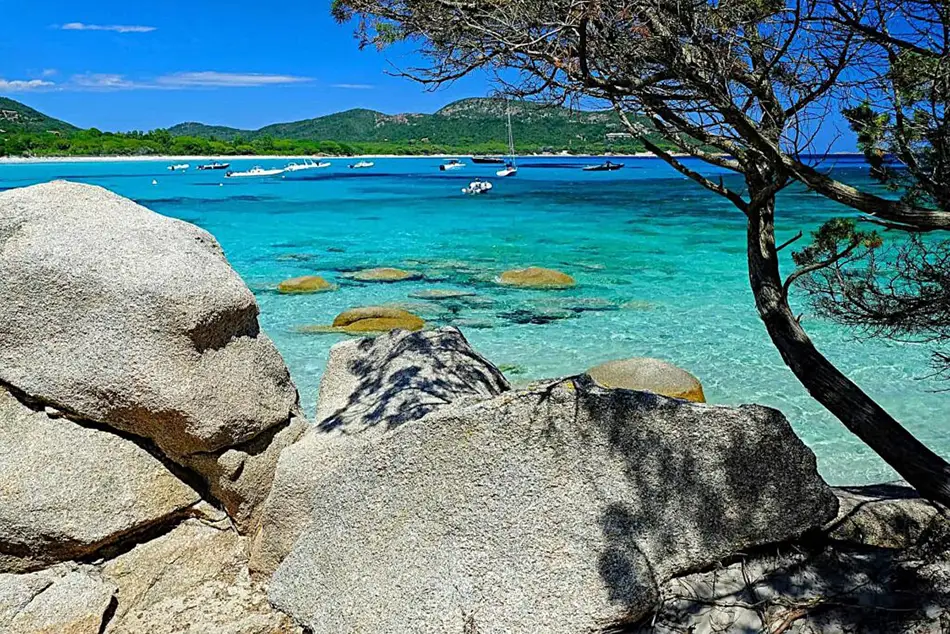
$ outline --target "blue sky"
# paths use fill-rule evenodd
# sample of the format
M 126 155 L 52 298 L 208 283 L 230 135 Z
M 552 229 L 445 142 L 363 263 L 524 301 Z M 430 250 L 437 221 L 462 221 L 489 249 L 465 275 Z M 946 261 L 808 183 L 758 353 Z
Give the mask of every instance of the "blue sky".
M 492 89 L 486 76 L 469 77 L 431 93 L 416 83 L 386 74 L 396 67 L 410 67 L 420 62 L 409 48 L 397 47 L 381 53 L 370 49 L 360 51 L 350 28 L 336 24 L 329 15 L 329 1 L 191 0 L 140 2 L 125 0 L 0 0 L 0 95 L 13 97 L 39 110 L 79 126 L 112 130 L 153 129 L 191 120 L 251 129 L 277 122 L 309 118 L 360 106 L 388 112 L 432 112 L 458 98 L 486 95 Z M 854 150 L 851 134 L 841 137 L 839 116 L 819 133 L 819 142 L 834 142 L 833 150 Z
M 491 89 L 484 77 L 468 78 L 434 94 L 407 80 L 386 75 L 393 65 L 411 66 L 415 59 L 409 50 L 360 51 L 350 29 L 336 24 L 329 15 L 329 2 L 265 2 L 248 0 L 135 2 L 112 0 L 0 0 L 0 95 L 9 96 L 49 114 L 83 127 L 94 126 L 108 130 L 151 129 L 190 120 L 252 128 L 275 122 L 307 118 L 355 107 L 372 108 L 392 113 L 409 111 L 430 112 L 458 98 L 485 95 Z

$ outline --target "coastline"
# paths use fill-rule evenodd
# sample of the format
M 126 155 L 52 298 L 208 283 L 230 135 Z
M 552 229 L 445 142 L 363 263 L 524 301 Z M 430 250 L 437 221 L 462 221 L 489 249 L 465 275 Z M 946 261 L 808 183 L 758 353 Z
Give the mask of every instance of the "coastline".
M 446 159 L 473 157 L 472 153 L 443 153 L 445 154 L 411 155 L 389 154 L 329 155 L 159 155 L 137 156 L 72 156 L 20 157 L 0 156 L 0 165 L 57 163 L 148 162 L 174 162 L 189 161 L 193 162 L 264 161 L 287 161 L 311 159 L 332 160 L 391 159 L 415 159 L 426 158 L 442 160 Z M 516 158 L 576 158 L 581 159 L 616 158 L 635 159 L 658 158 L 651 152 L 639 152 L 630 154 L 575 154 L 551 153 L 519 154 Z M 862 154 L 854 152 L 834 152 L 822 155 L 826 158 L 862 157 Z M 690 158 L 690 154 L 680 153 L 670 153 L 674 158 Z M 498 153 L 490 156 L 503 156 Z
M 0 165 L 55 163 L 137 162 L 159 162 L 192 161 L 198 162 L 215 161 L 225 162 L 229 161 L 256 160 L 260 161 L 317 159 L 334 160 L 387 159 L 417 159 L 422 158 L 441 159 L 469 157 L 473 154 L 456 153 L 454 154 L 405 155 L 372 154 L 335 156 L 299 155 L 225 155 L 221 156 L 193 155 L 178 156 L 174 155 L 142 156 L 67 156 L 45 157 L 0 157 Z M 641 152 L 633 154 L 592 155 L 580 154 L 534 154 L 518 155 L 518 158 L 596 158 L 614 156 L 629 158 L 656 158 L 652 152 Z

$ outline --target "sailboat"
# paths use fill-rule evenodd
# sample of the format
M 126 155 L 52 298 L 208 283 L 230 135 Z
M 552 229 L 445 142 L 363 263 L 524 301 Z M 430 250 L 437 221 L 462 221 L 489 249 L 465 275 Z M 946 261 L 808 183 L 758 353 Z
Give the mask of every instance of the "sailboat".
M 500 177 L 507 177 L 517 175 L 517 168 L 515 158 L 515 154 L 512 129 L 510 106 L 507 110 L 507 127 L 509 156 L 504 168 L 496 172 L 496 175 Z

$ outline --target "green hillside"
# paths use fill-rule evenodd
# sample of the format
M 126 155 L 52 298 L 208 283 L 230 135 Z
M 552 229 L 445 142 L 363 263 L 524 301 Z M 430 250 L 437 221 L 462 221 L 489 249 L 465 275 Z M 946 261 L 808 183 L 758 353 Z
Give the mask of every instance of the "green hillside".
M 474 98 L 451 103 L 433 114 L 404 114 L 390 115 L 366 109 L 356 109 L 307 120 L 269 125 L 258 130 L 241 130 L 191 123 L 181 124 L 168 130 L 174 136 L 188 136 L 229 141 L 239 137 L 249 141 L 266 138 L 314 141 L 332 141 L 349 144 L 390 144 L 421 149 L 434 146 L 456 151 L 481 150 L 499 151 L 505 148 L 507 103 L 498 99 Z M 516 143 L 519 151 L 532 152 L 544 150 L 594 151 L 606 149 L 606 134 L 622 132 L 620 123 L 612 112 L 587 112 L 514 101 L 510 106 Z
M 77 132 L 78 128 L 60 120 L 53 118 L 23 104 L 8 98 L 0 97 L 0 134 L 19 132 L 35 133 L 50 132 Z
M 146 132 L 111 133 L 93 129 L 84 130 L 45 115 L 16 101 L 0 97 L 0 156 L 91 156 L 162 155 L 187 156 L 247 155 L 458 154 L 498 154 L 506 151 L 506 122 L 509 105 L 503 100 L 480 98 L 457 101 L 432 114 L 404 114 L 390 115 L 366 109 L 355 109 L 303 121 L 273 124 L 257 130 L 244 130 L 192 122 Z M 620 124 L 613 112 L 575 111 L 523 102 L 510 104 L 516 149 L 520 153 L 569 151 L 574 153 L 633 152 L 643 150 L 640 143 L 621 134 L 610 139 L 609 134 L 622 132 Z

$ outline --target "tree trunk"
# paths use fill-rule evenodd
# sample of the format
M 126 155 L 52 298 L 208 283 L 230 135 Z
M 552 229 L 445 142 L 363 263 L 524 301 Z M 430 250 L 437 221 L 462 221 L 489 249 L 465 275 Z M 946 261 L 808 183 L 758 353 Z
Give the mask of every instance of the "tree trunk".
M 840 371 L 817 350 L 790 309 L 782 285 L 774 234 L 774 195 L 766 203 L 748 211 L 747 251 L 750 281 L 757 308 L 771 338 L 785 362 L 809 393 L 882 458 L 925 498 L 950 508 L 950 464 L 926 447 Z M 756 184 L 749 182 L 751 195 Z

